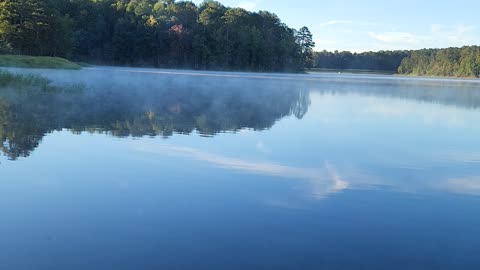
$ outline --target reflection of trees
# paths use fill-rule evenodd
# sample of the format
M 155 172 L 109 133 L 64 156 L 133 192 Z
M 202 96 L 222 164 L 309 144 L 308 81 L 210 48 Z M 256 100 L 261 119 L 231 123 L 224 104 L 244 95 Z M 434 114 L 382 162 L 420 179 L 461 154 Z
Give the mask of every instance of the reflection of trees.
M 362 79 L 357 77 L 346 77 L 336 79 L 324 80 L 326 81 L 318 86 L 322 87 L 316 91 L 322 93 L 344 94 L 355 93 L 363 95 L 367 95 L 383 97 L 388 97 L 414 100 L 422 102 L 436 103 L 467 108 L 480 108 L 480 83 L 471 81 L 431 79 L 398 78 L 388 77 L 374 79 L 366 77 Z
M 12 94 L 7 97 L 2 97 L 0 100 L 0 117 L 1 125 L 0 130 L 1 150 L 12 159 L 22 156 L 28 156 L 32 150 L 38 146 L 44 134 L 49 131 L 47 126 L 43 126 L 46 124 L 49 117 L 48 109 L 45 104 L 39 103 L 35 105 L 29 102 L 23 102 L 19 100 L 12 99 Z M 27 101 L 29 99 L 24 96 L 23 101 Z M 38 116 L 43 115 L 43 118 Z
M 195 130 L 206 136 L 211 136 L 224 131 L 236 131 L 246 128 L 260 130 L 272 127 L 277 120 L 292 114 L 302 118 L 310 106 L 309 96 L 306 91 L 293 90 L 286 84 L 264 84 L 252 81 L 248 83 L 223 85 L 219 84 L 211 85 L 206 84 L 190 86 L 169 83 L 160 87 L 149 89 L 123 89 L 99 90 L 89 89 L 82 93 L 50 93 L 35 91 L 21 93 L 15 90 L 3 90 L 0 94 L 0 120 L 2 125 L 0 129 L 1 150 L 11 159 L 28 156 L 39 144 L 44 135 L 55 130 L 68 129 L 78 133 L 84 131 L 106 133 L 116 136 L 170 136 L 175 133 L 189 134 Z

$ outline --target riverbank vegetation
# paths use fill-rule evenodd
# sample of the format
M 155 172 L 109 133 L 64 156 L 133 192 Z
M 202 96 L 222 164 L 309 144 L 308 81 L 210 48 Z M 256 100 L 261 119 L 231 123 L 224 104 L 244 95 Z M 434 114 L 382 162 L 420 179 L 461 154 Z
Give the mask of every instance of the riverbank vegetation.
M 77 84 L 55 85 L 48 79 L 39 75 L 33 74 L 22 74 L 0 69 L 0 93 L 11 92 L 18 93 L 23 92 L 32 93 L 36 92 L 55 93 L 81 93 L 86 89 L 85 85 L 81 84 Z
M 64 57 L 79 62 L 116 65 L 151 66 L 157 67 L 203 69 L 269 71 L 299 71 L 305 66 L 311 66 L 314 43 L 310 31 L 305 27 L 298 31 L 287 26 L 274 14 L 266 11 L 250 12 L 240 8 L 229 8 L 216 1 L 207 0 L 198 6 L 190 1 L 158 0 L 78 0 L 74 1 L 54 0 L 2 0 L 0 4 L 0 52 L 38 56 Z
M 65 59 L 56 57 L 42 57 L 38 56 L 36 57 L 32 56 L 18 55 L 0 55 L 0 67 L 6 67 L 29 68 L 35 68 L 58 69 L 79 69 L 82 67 L 75 63 L 69 61 Z
M 50 81 L 40 76 L 34 75 L 29 74 L 29 75 L 20 74 L 16 74 L 8 71 L 0 70 L 0 88 L 13 87 L 35 87 L 45 89 L 49 86 Z

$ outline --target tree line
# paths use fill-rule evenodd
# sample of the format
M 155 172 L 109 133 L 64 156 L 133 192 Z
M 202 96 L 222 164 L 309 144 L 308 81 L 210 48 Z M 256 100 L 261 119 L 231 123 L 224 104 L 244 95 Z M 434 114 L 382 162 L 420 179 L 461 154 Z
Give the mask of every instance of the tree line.
M 287 26 L 274 14 L 267 11 L 250 12 L 240 8 L 227 7 L 216 1 L 207 0 L 197 6 L 190 1 L 160 0 L 0 0 L 0 53 L 63 57 L 79 62 L 87 62 L 95 64 L 145 66 L 173 68 L 264 71 L 298 71 L 304 68 L 355 69 L 390 71 L 402 74 L 471 77 L 480 77 L 480 58 L 479 47 L 474 46 L 458 48 L 368 52 L 364 53 L 313 51 L 315 44 L 311 33 L 307 27 L 296 30 Z
M 135 65 L 176 68 L 267 71 L 297 71 L 306 66 L 312 66 L 314 45 L 311 33 L 307 27 L 297 30 L 290 28 L 280 20 L 278 16 L 267 11 L 250 12 L 243 9 L 227 7 L 216 1 L 208 0 L 197 6 L 190 1 L 158 0 L 0 0 L 0 53 L 8 53 L 63 57 L 78 61 L 100 64 L 119 65 Z
M 425 75 L 432 76 L 444 76 L 467 77 L 480 77 L 480 46 L 466 46 L 461 48 L 432 49 L 428 49 L 413 51 L 402 62 L 398 70 L 399 74 Z
M 375 70 L 388 71 L 399 74 L 425 76 L 441 76 L 464 77 L 480 77 L 480 46 L 465 46 L 460 48 L 432 49 L 428 49 L 404 51 L 387 51 L 356 53 L 352 53 L 347 51 L 341 52 L 336 51 L 334 52 L 323 51 L 314 53 L 314 68 L 343 69 L 354 69 Z
M 397 72 L 398 69 L 403 59 L 409 55 L 409 51 L 384 51 L 374 52 L 354 53 L 347 51 L 338 52 L 340 51 L 330 52 L 325 50 L 323 51 L 314 53 L 314 68 L 341 69 L 351 69 L 374 70 Z

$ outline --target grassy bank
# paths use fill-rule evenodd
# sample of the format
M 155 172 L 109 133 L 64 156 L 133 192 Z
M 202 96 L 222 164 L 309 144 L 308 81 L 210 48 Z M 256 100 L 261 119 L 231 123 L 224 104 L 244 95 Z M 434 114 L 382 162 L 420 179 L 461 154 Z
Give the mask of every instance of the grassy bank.
M 6 71 L 0 70 L 0 88 L 7 87 L 36 87 L 46 89 L 50 83 L 49 80 L 40 76 L 29 74 L 30 75 L 17 74 Z
M 6 67 L 29 68 L 35 68 L 58 69 L 81 69 L 81 66 L 77 64 L 62 58 L 52 57 L 39 57 L 19 55 L 0 55 L 0 67 Z
M 26 91 L 30 93 L 37 92 L 50 92 L 61 93 L 59 92 L 68 93 L 77 93 L 82 92 L 87 88 L 81 84 L 71 84 L 59 86 L 53 85 L 50 80 L 41 76 L 32 74 L 20 74 L 14 73 L 0 69 L 0 91 L 7 91 L 11 90 L 16 91 Z

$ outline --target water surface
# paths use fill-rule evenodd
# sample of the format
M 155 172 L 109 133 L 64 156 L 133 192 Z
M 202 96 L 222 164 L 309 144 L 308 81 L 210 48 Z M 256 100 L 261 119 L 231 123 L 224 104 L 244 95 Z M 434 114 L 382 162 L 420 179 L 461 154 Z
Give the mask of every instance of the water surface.
M 0 95 L 0 139 L 3 143 L 0 170 L 0 269 L 354 269 L 479 269 L 480 233 L 480 124 L 480 83 L 475 81 L 368 75 L 326 74 L 293 75 L 201 72 L 97 67 L 78 71 L 28 71 L 42 74 L 67 90 L 58 92 L 26 91 L 2 89 Z M 82 86 L 75 91 L 68 90 L 71 84 Z

